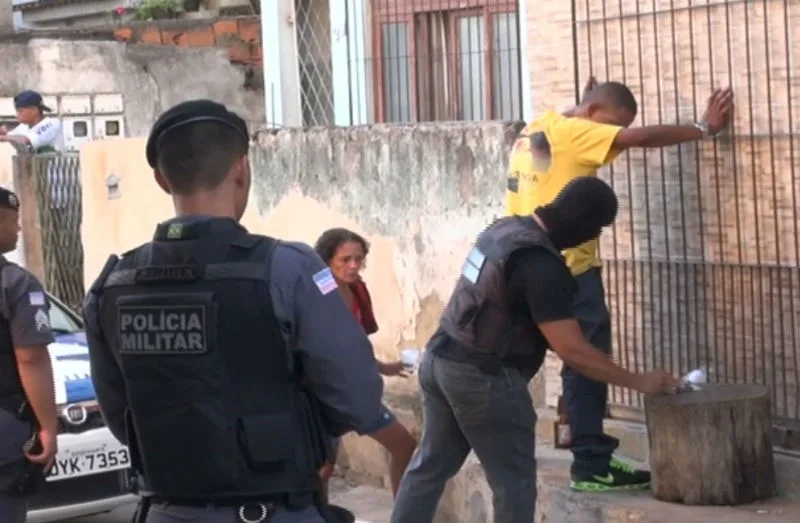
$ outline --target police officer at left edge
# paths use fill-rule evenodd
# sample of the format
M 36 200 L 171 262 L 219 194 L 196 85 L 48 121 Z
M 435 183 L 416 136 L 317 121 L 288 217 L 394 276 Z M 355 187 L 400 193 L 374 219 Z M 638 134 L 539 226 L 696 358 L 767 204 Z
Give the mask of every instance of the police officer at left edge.
M 190 522 L 217 523 L 324 523 L 338 520 L 320 494 L 319 470 L 330 458 L 329 439 L 353 430 L 365 435 L 385 428 L 393 420 L 381 405 L 382 383 L 370 343 L 338 292 L 331 272 L 311 247 L 249 233 L 239 222 L 248 202 L 251 180 L 248 156 L 249 138 L 245 122 L 222 105 L 205 99 L 181 103 L 161 115 L 153 126 L 145 151 L 158 185 L 172 196 L 176 217 L 157 225 L 153 240 L 108 261 L 87 295 L 84 307 L 93 381 L 101 409 L 112 433 L 131 450 L 132 465 L 140 476 L 143 498 L 137 519 L 151 523 Z
M 55 340 L 50 325 L 47 297 L 41 284 L 32 273 L 0 256 L 0 523 L 22 523 L 26 521 L 28 499 L 43 484 L 45 473 L 52 465 L 57 449 L 57 418 L 52 367 L 47 346 Z M 0 187 L 0 251 L 4 254 L 15 250 L 19 235 L 19 200 L 13 192 Z

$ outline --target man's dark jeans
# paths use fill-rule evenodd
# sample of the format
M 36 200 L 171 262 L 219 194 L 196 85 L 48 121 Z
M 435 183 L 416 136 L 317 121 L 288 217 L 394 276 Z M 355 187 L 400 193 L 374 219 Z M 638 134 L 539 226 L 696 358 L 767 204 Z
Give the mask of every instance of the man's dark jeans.
M 493 493 L 494 523 L 532 523 L 536 496 L 535 429 L 536 417 L 527 387 L 528 380 L 516 369 L 504 368 L 490 375 L 472 364 L 448 360 L 433 354 L 430 343 L 420 362 L 419 375 L 424 415 L 424 422 L 421 442 L 401 482 L 390 523 L 431 523 L 447 481 L 458 472 L 472 449 L 483 467 Z
M 565 365 L 562 371 L 563 395 L 569 420 L 571 425 L 573 462 L 571 470 L 573 476 L 585 480 L 596 474 L 603 475 L 607 472 L 611 456 L 618 446 L 618 440 L 603 433 L 603 420 L 605 416 L 608 393 L 608 385 L 584 377 L 575 370 Z M 599 267 L 577 275 L 578 289 L 575 304 L 575 313 L 585 336 L 595 347 L 607 354 L 611 354 L 611 325 L 609 313 L 605 301 L 605 294 Z

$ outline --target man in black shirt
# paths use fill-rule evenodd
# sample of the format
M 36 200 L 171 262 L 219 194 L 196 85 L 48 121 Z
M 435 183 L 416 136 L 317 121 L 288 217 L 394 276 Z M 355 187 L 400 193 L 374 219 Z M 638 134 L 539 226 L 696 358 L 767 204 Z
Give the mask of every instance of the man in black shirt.
M 424 355 L 419 370 L 425 421 L 420 446 L 401 482 L 390 523 L 430 523 L 448 478 L 456 474 L 472 449 L 482 464 L 493 492 L 494 523 L 527 523 L 533 520 L 536 492 L 534 444 L 536 416 L 526 384 L 541 367 L 547 348 L 554 350 L 564 362 L 592 379 L 635 389 L 648 394 L 675 390 L 679 381 L 662 370 L 636 375 L 618 366 L 585 339 L 573 310 L 576 283 L 559 252 L 598 236 L 602 228 L 612 223 L 617 214 L 617 200 L 611 188 L 598 178 L 584 177 L 571 181 L 551 204 L 537 208 L 532 216 L 502 218 L 482 232 L 463 266 L 461 276 Z M 614 483 L 611 475 L 596 480 Z

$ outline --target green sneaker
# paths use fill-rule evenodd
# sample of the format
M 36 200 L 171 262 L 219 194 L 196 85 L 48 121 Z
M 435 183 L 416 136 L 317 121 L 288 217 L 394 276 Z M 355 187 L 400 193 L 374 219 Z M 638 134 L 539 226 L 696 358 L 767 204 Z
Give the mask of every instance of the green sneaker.
M 594 475 L 590 477 L 579 477 L 573 476 L 569 486 L 572 490 L 584 492 L 608 492 L 631 491 L 647 490 L 650 486 L 651 477 L 650 472 L 639 470 L 613 456 L 606 474 L 602 475 Z

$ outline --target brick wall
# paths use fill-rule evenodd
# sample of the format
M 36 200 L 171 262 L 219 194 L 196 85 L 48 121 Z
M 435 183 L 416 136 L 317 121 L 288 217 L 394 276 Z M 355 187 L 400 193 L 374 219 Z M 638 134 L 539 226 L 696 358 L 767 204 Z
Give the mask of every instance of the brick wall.
M 213 47 L 226 48 L 232 63 L 261 67 L 263 58 L 261 39 L 261 31 L 260 16 L 244 16 L 230 18 L 161 20 L 139 23 L 135 22 L 114 30 L 117 40 L 140 44 L 161 45 L 183 47 Z
M 733 131 L 717 140 L 659 150 L 633 151 L 621 157 L 602 176 L 613 184 L 622 202 L 616 227 L 605 234 L 601 244 L 617 357 L 631 367 L 668 366 L 684 372 L 697 365 L 708 365 L 714 378 L 766 383 L 773 387 L 776 416 L 800 419 L 800 347 L 800 290 L 797 198 L 800 154 L 800 71 L 793 70 L 800 59 L 800 3 L 780 0 L 753 1 L 625 0 L 578 0 L 576 19 L 580 84 L 591 74 L 628 83 L 641 103 L 636 125 L 695 121 L 701 116 L 712 87 L 731 85 L 735 90 L 737 106 Z M 528 9 L 532 93 L 535 109 L 567 107 L 574 101 L 573 35 L 570 2 L 530 2 Z M 636 403 L 636 398 L 617 397 L 616 401 Z

